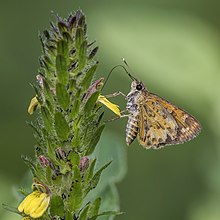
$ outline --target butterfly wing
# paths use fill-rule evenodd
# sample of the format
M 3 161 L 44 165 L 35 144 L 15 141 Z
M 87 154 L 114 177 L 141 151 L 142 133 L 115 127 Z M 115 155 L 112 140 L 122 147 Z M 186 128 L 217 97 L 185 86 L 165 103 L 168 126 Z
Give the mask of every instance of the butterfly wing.
M 179 144 L 183 143 L 192 139 L 198 135 L 201 129 L 200 123 L 192 116 L 183 110 L 175 106 L 168 101 L 156 95 L 157 94 L 150 93 L 144 103 L 140 106 L 139 123 L 139 131 L 138 136 L 140 144 L 147 148 L 152 148 L 157 149 L 162 147 L 166 145 Z

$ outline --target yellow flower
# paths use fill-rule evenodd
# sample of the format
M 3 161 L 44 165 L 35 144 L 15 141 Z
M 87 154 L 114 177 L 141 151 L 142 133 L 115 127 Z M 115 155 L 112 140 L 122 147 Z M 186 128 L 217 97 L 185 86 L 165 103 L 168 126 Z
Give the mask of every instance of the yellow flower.
M 48 194 L 40 192 L 41 191 L 35 190 L 24 199 L 18 207 L 18 211 L 21 212 L 25 212 L 23 213 L 33 218 L 38 218 L 42 216 L 47 209 L 49 205 L 50 200 L 50 196 Z
M 32 97 L 30 104 L 28 108 L 28 112 L 31 116 L 33 114 L 35 110 L 39 103 L 36 96 L 33 98 Z
M 99 102 L 103 104 L 117 115 L 120 117 L 121 116 L 119 106 L 110 102 L 110 101 L 105 98 L 105 96 L 101 95 L 99 95 L 98 99 L 98 103 Z

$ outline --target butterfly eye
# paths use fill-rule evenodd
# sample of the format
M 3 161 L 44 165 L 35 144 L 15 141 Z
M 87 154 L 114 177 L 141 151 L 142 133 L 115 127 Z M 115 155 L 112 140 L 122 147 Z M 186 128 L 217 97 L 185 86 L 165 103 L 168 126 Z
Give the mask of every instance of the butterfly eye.
M 137 90 L 142 90 L 142 85 L 140 84 L 139 83 L 136 87 Z

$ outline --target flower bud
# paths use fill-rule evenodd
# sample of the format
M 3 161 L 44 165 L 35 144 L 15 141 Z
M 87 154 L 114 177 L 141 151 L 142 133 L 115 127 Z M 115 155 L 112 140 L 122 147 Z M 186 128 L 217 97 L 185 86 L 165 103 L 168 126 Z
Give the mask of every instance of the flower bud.
M 50 162 L 44 155 L 40 155 L 39 158 L 40 163 L 42 167 L 47 167 L 50 163 Z
M 84 171 L 88 168 L 89 164 L 89 158 L 86 156 L 85 156 L 81 158 L 79 167 L 80 169 L 80 171 Z
M 87 92 L 84 94 L 83 101 L 86 102 L 94 92 L 96 92 L 99 87 L 103 85 L 103 82 L 104 78 L 102 77 L 92 83 L 89 88 Z

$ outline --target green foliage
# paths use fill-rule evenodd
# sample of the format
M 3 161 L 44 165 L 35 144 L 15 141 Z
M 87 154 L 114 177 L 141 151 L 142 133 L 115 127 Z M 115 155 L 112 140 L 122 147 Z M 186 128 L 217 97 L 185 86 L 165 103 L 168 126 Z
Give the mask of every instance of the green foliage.
M 69 159 L 72 166 L 79 166 L 80 162 L 80 155 L 78 153 L 74 152 L 71 151 L 68 156 L 68 160 Z
M 75 212 L 73 213 L 77 213 L 80 208 L 82 204 L 83 199 L 82 188 L 82 180 L 80 174 L 79 168 L 76 165 L 74 168 L 74 177 L 71 188 L 69 195 L 68 202 L 68 210 L 73 211 Z
M 84 79 L 83 78 L 82 85 L 85 90 L 87 90 L 92 82 L 92 80 L 94 76 L 95 72 L 97 68 L 97 64 L 96 64 L 92 66 L 87 72 Z
M 56 89 L 57 101 L 60 106 L 63 110 L 67 110 L 69 108 L 70 102 L 70 98 L 69 93 L 68 93 L 66 88 L 63 84 L 59 83 L 56 84 Z
M 53 216 L 59 216 L 63 217 L 64 215 L 64 205 L 63 200 L 59 197 L 61 196 L 56 195 L 52 197 L 50 205 L 50 214 Z
M 86 155 L 88 155 L 92 154 L 95 149 L 96 146 L 99 141 L 100 137 L 105 126 L 106 125 L 102 125 L 99 127 L 98 128 L 94 134 L 94 136 L 91 140 L 88 148 L 86 152 Z
M 62 141 L 66 141 L 68 138 L 70 130 L 68 123 L 65 118 L 61 112 L 56 112 L 55 115 L 55 127 L 57 135 L 61 142 Z
M 64 56 L 59 54 L 58 54 L 56 58 L 56 73 L 58 78 L 58 82 L 63 83 L 61 84 L 67 85 L 69 77 L 67 65 L 67 62 Z
M 34 161 L 25 156 L 23 159 L 32 172 L 35 189 L 47 194 L 50 198 L 49 208 L 40 219 L 49 219 L 49 216 L 59 219 L 64 218 L 68 220 L 79 219 L 79 220 L 96 219 L 100 216 L 105 215 L 118 215 L 118 210 L 109 211 L 108 207 L 104 211 L 100 209 L 103 200 L 98 196 L 88 201 L 88 193 L 97 188 L 102 174 L 112 161 L 105 160 L 99 168 L 96 167 L 96 158 L 92 159 L 95 150 L 105 126 L 101 121 L 103 114 L 100 110 L 100 106 L 97 102 L 100 92 L 101 87 L 93 83 L 94 76 L 96 72 L 98 64 L 94 59 L 98 47 L 94 47 L 87 41 L 85 17 L 80 10 L 67 19 L 63 19 L 57 16 L 57 24 L 51 23 L 51 31 L 44 31 L 44 35 L 40 37 L 43 48 L 43 54 L 40 58 L 40 68 L 37 77 L 38 84 L 33 86 L 35 90 L 38 103 L 38 114 L 35 122 L 29 123 L 34 130 L 37 142 Z
M 37 176 L 37 172 L 36 167 L 34 163 L 31 158 L 30 158 L 26 156 L 24 156 L 22 155 L 21 157 L 26 165 L 28 166 L 34 176 Z
M 99 95 L 99 91 L 97 91 L 93 93 L 89 98 L 84 107 L 84 113 L 88 115 L 90 115 L 92 111 L 93 110 L 96 103 Z
M 99 181 L 101 175 L 104 170 L 105 169 L 110 165 L 112 161 L 109 162 L 103 166 L 92 176 L 91 174 L 93 173 L 93 169 L 92 168 L 91 172 L 89 176 L 88 175 L 89 181 L 87 181 L 88 184 L 86 188 L 85 189 L 85 195 L 91 190 L 95 188 L 96 188 L 97 185 Z
M 88 213 L 90 206 L 90 204 L 87 204 L 84 208 L 82 212 L 80 213 L 79 220 L 87 220 Z
M 99 196 L 90 206 L 90 208 L 88 214 L 89 218 L 99 215 L 98 214 L 101 203 L 101 199 Z

